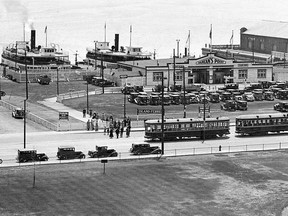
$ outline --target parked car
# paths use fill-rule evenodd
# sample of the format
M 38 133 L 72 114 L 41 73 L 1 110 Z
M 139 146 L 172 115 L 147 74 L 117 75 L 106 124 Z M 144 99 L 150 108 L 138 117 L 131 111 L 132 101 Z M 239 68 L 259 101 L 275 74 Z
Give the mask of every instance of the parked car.
M 121 90 L 122 94 L 130 94 L 130 93 L 135 91 L 134 86 L 129 85 L 125 85 L 124 88 L 123 86 Z
M 132 144 L 132 149 L 131 147 L 130 152 L 134 155 L 153 154 L 160 154 L 162 153 L 161 149 L 157 146 L 150 146 L 150 144 L 146 144 L 146 143 L 144 144 Z
M 137 105 L 148 105 L 149 103 L 149 99 L 147 95 L 139 94 L 134 100 Z
M 180 95 L 178 94 L 170 94 L 171 102 L 171 104 L 178 105 L 180 104 Z
M 21 108 L 17 108 L 13 110 L 12 113 L 12 117 L 16 118 L 17 119 L 23 119 L 24 117 L 24 110 Z
M 248 107 L 247 101 L 241 100 L 235 100 L 236 104 L 236 108 L 237 110 L 241 110 L 245 111 L 249 108 Z
M 282 112 L 288 112 L 288 102 L 279 102 L 275 104 L 274 103 L 273 109 L 274 107 L 274 110 Z
M 49 85 L 51 81 L 51 79 L 52 78 L 48 77 L 48 75 L 40 75 L 38 79 L 37 80 L 38 83 L 42 85 Z
M 118 155 L 118 154 L 115 149 L 108 149 L 108 147 L 106 146 L 96 146 L 96 151 L 88 151 L 88 155 L 93 158 L 108 157 L 117 157 Z
M 107 80 L 103 80 L 101 81 L 100 81 L 98 85 L 101 87 L 111 87 L 115 86 L 115 83 L 111 81 Z
M 139 93 L 137 92 L 131 92 L 129 96 L 128 97 L 128 101 L 131 103 L 136 103 L 135 99 L 138 97 Z
M 230 111 L 236 111 L 237 109 L 237 105 L 236 101 L 232 100 L 227 100 L 220 106 L 221 110 Z
M 251 102 L 255 101 L 255 100 L 254 96 L 252 92 L 245 92 L 243 95 L 243 100 L 248 101 L 246 102 Z
M 284 90 L 279 90 L 276 96 L 276 98 L 280 99 L 281 100 L 287 100 L 288 98 L 288 90 L 286 89 Z
M 275 100 L 274 99 L 274 93 L 271 91 L 265 91 L 263 94 L 264 100 L 271 101 Z
M 58 147 L 58 150 L 57 155 L 58 159 L 62 160 L 69 159 L 83 159 L 85 158 L 85 154 L 83 152 L 79 151 L 75 151 L 75 148 L 73 147 Z
M 35 150 L 18 150 L 18 154 L 16 159 L 18 163 L 26 162 L 39 161 L 48 161 L 49 158 L 48 157 L 45 153 L 37 153 L 37 151 Z

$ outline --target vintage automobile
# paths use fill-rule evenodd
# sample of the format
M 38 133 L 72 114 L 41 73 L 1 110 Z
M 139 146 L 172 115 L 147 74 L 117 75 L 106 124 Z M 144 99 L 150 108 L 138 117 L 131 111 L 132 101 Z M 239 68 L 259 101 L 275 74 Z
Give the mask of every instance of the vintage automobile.
M 142 143 L 144 144 L 132 144 L 132 149 L 131 147 L 130 152 L 134 155 L 153 154 L 161 154 L 162 151 L 161 150 L 158 146 L 150 146 L 150 144 Z
M 164 94 L 163 97 L 163 105 L 165 105 L 166 106 L 171 104 L 171 99 L 170 95 L 166 94 Z M 159 95 L 160 104 L 162 104 L 162 94 Z
M 45 153 L 37 153 L 37 150 L 18 150 L 18 154 L 16 159 L 18 163 L 26 162 L 39 161 L 48 161 L 49 158 L 48 157 Z
M 271 91 L 265 91 L 263 94 L 264 100 L 271 101 L 275 100 L 274 99 L 274 93 Z
M 51 81 L 51 78 L 47 76 L 49 75 L 40 75 L 37 80 L 38 83 L 42 85 L 49 85 Z
M 288 90 L 286 89 L 282 90 L 279 90 L 276 96 L 277 99 L 283 100 L 287 100 L 288 98 Z
M 149 104 L 149 100 L 148 96 L 143 94 L 139 94 L 134 100 L 137 105 L 148 105 Z
M 128 97 L 128 101 L 131 103 L 136 103 L 135 99 L 138 97 L 139 93 L 137 92 L 131 92 L 129 96 Z
M 220 106 L 221 110 L 230 111 L 236 111 L 237 109 L 237 105 L 236 101 L 232 100 L 227 100 Z
M 209 94 L 210 102 L 213 103 L 219 103 L 220 101 L 220 97 L 219 93 L 215 92 Z
M 176 85 L 178 84 L 169 86 L 168 90 L 169 88 L 169 92 L 180 92 L 182 89 L 182 85 Z
M 241 100 L 235 100 L 236 104 L 236 108 L 237 110 L 241 110 L 246 111 L 248 108 L 247 101 Z
M 273 109 L 274 107 L 274 110 L 282 112 L 287 112 L 288 110 L 288 102 L 279 102 L 275 104 L 274 103 Z
M 58 147 L 58 150 L 57 155 L 58 159 L 62 160 L 71 159 L 83 159 L 85 158 L 85 154 L 83 152 L 79 151 L 75 151 L 75 147 L 71 147 L 67 146 L 69 147 Z
M 106 146 L 96 146 L 96 151 L 88 151 L 88 155 L 93 158 L 108 157 L 117 157 L 118 155 L 118 154 L 115 149 L 108 149 L 108 147 Z
M 255 101 L 263 101 L 264 97 L 263 95 L 263 91 L 258 89 L 254 89 L 256 90 L 253 90 L 253 95 L 255 99 Z
M 13 110 L 12 113 L 12 117 L 16 118 L 17 119 L 23 119 L 24 117 L 24 113 L 25 113 L 23 109 L 21 108 L 17 108 Z
M 160 99 L 159 95 L 157 95 L 151 94 L 150 97 L 149 101 L 150 105 L 160 105 L 161 103 L 160 104 Z
M 243 95 L 243 100 L 247 101 L 248 102 L 254 102 L 255 100 L 254 96 L 252 92 L 245 92 Z
M 127 94 L 125 95 L 132 93 L 130 92 L 135 92 L 135 90 L 134 86 L 133 86 L 129 84 L 125 85 L 121 90 L 122 95 L 123 94 Z
M 171 104 L 175 105 L 179 105 L 180 103 L 180 95 L 178 94 L 170 94 L 171 102 Z
M 223 92 L 220 97 L 220 100 L 224 102 L 227 100 L 232 100 L 232 94 L 229 92 Z

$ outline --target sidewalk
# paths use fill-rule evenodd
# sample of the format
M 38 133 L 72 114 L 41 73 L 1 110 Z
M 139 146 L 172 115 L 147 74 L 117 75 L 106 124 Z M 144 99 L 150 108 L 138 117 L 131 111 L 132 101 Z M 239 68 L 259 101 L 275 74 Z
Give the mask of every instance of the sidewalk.
M 84 122 L 82 123 L 87 123 L 88 119 L 91 119 L 89 115 L 86 114 L 86 117 L 83 117 L 83 113 L 82 112 L 66 106 L 61 103 L 55 101 L 58 99 L 55 97 L 51 98 L 48 98 L 43 101 L 38 101 L 38 103 L 42 104 L 45 106 L 58 111 L 61 112 L 68 112 L 70 117 L 72 117 L 78 120 Z M 144 131 L 144 126 L 143 122 L 131 121 L 132 126 L 131 130 L 134 131 Z M 100 119 L 98 123 L 100 130 L 98 130 L 103 132 L 104 126 L 104 121 L 103 123 Z

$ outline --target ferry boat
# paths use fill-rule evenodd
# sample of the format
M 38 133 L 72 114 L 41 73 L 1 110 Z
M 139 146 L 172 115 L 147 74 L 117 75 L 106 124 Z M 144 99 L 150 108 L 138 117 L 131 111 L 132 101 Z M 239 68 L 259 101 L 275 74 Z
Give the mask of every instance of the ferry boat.
M 15 44 L 11 44 L 4 48 L 1 57 L 1 65 L 3 69 L 3 76 L 7 76 L 15 81 L 20 82 L 24 82 L 26 79 L 26 69 L 29 81 L 30 82 L 36 82 L 38 77 L 44 74 L 46 75 L 48 74 L 51 78 L 55 77 L 56 72 L 63 71 L 71 71 L 75 66 L 70 63 L 69 58 L 69 53 L 62 50 L 58 45 L 54 44 L 50 44 L 50 46 L 42 46 L 40 45 L 36 46 L 36 31 L 31 29 L 31 37 L 30 41 L 18 41 L 17 40 Z
M 122 45 L 119 50 L 119 34 L 115 34 L 115 44 L 110 48 L 109 44 L 111 43 L 107 42 L 100 42 L 96 41 L 95 43 L 95 47 L 93 48 L 87 48 L 86 60 L 88 64 L 100 66 L 102 61 L 104 67 L 108 67 L 113 68 L 117 67 L 117 62 L 124 61 L 148 60 L 151 59 L 151 53 L 146 53 L 142 51 L 142 47 L 136 46 L 126 46 L 126 50 Z

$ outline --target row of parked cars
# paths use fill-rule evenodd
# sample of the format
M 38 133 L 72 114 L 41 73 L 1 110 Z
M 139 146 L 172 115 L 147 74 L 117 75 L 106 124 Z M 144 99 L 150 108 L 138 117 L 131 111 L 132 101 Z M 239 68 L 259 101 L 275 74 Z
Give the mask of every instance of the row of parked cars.
M 18 163 L 30 162 L 39 161 L 48 161 L 49 157 L 44 153 L 37 153 L 37 150 L 18 150 L 18 154 L 16 159 Z M 86 155 L 81 151 L 77 151 L 76 152 L 75 147 L 71 147 L 70 146 L 66 147 L 58 147 L 57 157 L 59 160 L 78 159 L 85 159 Z M 161 154 L 161 149 L 157 146 L 150 146 L 150 144 L 142 143 L 144 144 L 132 144 L 130 151 L 132 155 L 155 154 Z M 96 146 L 96 150 L 94 151 L 88 151 L 88 155 L 92 158 L 98 158 L 117 157 L 118 155 L 117 151 L 114 149 L 110 149 L 106 146 Z

